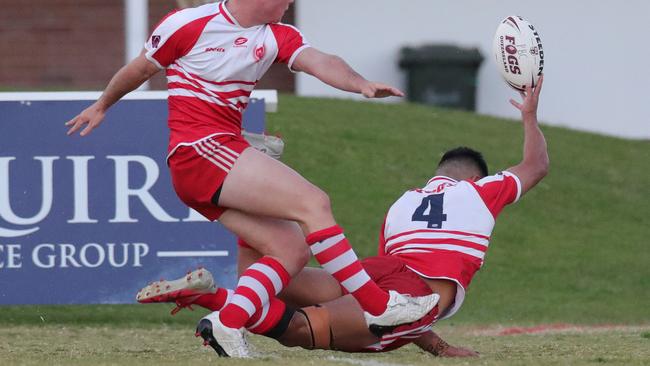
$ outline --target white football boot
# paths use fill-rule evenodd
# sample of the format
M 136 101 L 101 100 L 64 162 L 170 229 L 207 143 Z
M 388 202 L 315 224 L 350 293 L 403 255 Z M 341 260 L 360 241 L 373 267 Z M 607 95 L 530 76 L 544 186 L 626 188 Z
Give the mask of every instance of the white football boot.
M 367 312 L 364 312 L 365 319 L 368 326 L 394 326 L 413 322 L 423 317 L 433 309 L 438 303 L 440 296 L 435 293 L 426 296 L 416 297 L 399 293 L 393 290 L 389 290 L 389 299 L 386 310 L 382 314 L 375 316 Z
M 183 308 L 188 307 L 201 295 L 209 293 L 215 293 L 216 287 L 212 274 L 207 270 L 202 267 L 194 271 L 189 272 L 184 276 L 178 279 L 170 281 L 162 280 L 154 282 L 145 287 L 138 292 L 136 296 L 136 300 L 141 303 L 154 303 L 171 302 L 176 303 L 177 307 L 171 311 L 174 315 Z
M 246 338 L 247 332 L 244 328 L 235 329 L 227 327 L 220 322 L 219 317 L 219 311 L 215 311 L 201 319 L 197 327 L 195 336 L 203 338 L 205 346 L 209 345 L 215 350 L 220 357 L 247 358 L 252 357 L 250 349 Z

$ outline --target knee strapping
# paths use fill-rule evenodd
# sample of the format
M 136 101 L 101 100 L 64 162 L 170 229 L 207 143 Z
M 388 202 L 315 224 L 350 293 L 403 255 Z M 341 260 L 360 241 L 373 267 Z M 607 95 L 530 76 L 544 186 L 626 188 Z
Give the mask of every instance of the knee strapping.
M 311 337 L 312 345 L 311 349 L 331 349 L 332 333 L 330 325 L 330 316 L 329 312 L 326 308 L 319 305 L 307 307 L 301 309 L 297 309 L 297 311 L 303 314 L 307 321 Z
M 283 314 L 281 318 L 278 322 L 272 329 L 262 335 L 270 338 L 279 339 L 283 335 L 284 335 L 288 328 L 291 320 L 293 317 L 296 311 L 293 307 L 286 306 Z

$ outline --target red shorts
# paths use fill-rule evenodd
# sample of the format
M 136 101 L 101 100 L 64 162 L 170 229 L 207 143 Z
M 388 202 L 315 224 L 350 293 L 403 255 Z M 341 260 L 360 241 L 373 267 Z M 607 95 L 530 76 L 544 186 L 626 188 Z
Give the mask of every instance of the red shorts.
M 179 198 L 187 205 L 200 213 L 211 221 L 217 220 L 226 209 L 218 206 L 212 202 L 212 198 L 221 187 L 228 173 L 241 153 L 251 145 L 240 135 L 219 135 L 200 141 L 189 146 L 179 146 L 168 160 L 173 186 Z
M 433 292 L 420 276 L 408 268 L 401 260 L 396 257 L 390 256 L 373 256 L 361 260 L 362 265 L 369 275 L 378 285 L 382 290 L 394 290 L 400 293 L 415 296 L 422 296 L 431 294 Z
M 371 278 L 375 281 L 380 288 L 387 291 L 392 290 L 396 291 L 402 294 L 406 294 L 414 296 L 423 296 L 434 293 L 419 275 L 409 269 L 402 261 L 395 257 L 391 256 L 377 256 L 363 259 L 361 262 Z M 413 323 L 398 327 L 390 333 L 383 335 L 379 343 L 368 347 L 362 351 L 379 352 L 392 350 L 400 347 L 412 342 L 423 334 L 431 329 L 431 325 L 437 320 L 438 312 L 438 307 L 436 306 L 422 318 Z

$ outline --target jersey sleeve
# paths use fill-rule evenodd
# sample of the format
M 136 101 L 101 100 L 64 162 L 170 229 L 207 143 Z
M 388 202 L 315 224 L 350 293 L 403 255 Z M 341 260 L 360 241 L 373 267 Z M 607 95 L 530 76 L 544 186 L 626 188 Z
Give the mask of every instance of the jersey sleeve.
M 193 48 L 208 22 L 215 15 L 202 16 L 198 16 L 189 11 L 179 10 L 170 13 L 160 21 L 145 44 L 145 57 L 161 69 L 165 69 L 176 60 L 184 56 Z
M 519 178 L 514 174 L 506 170 L 495 175 L 485 177 L 478 181 L 472 184 L 492 214 L 495 219 L 504 207 L 509 204 L 516 202 L 521 195 L 521 184 Z
M 270 24 L 277 42 L 278 48 L 278 53 L 274 63 L 284 63 L 288 65 L 289 69 L 292 69 L 293 62 L 299 53 L 310 46 L 305 39 L 301 32 L 293 26 L 281 23 Z

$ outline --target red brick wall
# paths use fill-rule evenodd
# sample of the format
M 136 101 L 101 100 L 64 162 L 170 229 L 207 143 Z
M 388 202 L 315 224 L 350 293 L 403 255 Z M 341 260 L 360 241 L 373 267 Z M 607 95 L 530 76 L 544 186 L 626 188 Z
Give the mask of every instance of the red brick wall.
M 61 89 L 102 90 L 112 76 L 124 63 L 124 15 L 123 0 L 63 0 L 29 1 L 0 0 L 0 88 L 31 89 Z M 284 65 L 275 65 L 260 82 L 258 88 L 273 88 L 288 92 L 294 91 L 294 78 Z M 149 0 L 149 28 L 153 28 L 161 18 L 176 6 L 174 0 Z M 152 89 L 165 89 L 164 74 L 160 73 L 151 82 Z M 291 9 L 284 21 L 293 22 L 293 9 Z

